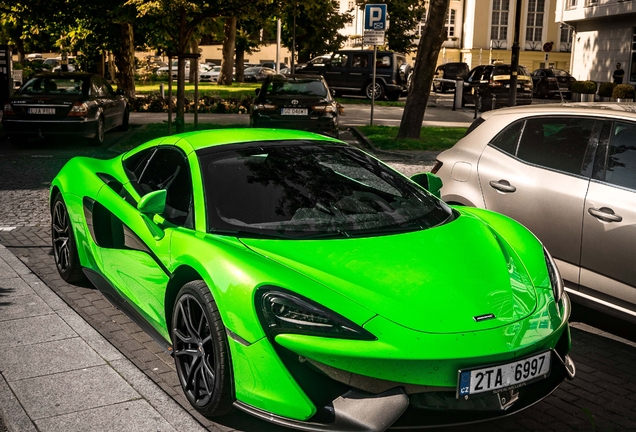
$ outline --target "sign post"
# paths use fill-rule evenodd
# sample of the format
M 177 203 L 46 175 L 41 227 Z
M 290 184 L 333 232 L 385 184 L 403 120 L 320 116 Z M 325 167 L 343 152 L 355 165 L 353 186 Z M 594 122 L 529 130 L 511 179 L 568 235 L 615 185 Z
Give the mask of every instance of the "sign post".
M 553 47 L 553 42 L 545 42 L 543 46 L 543 50 L 545 53 L 545 67 L 548 68 L 549 66 L 549 54 L 551 51 Z
M 376 72 L 377 50 L 377 45 L 383 45 L 384 41 L 386 26 L 387 8 L 387 4 L 367 4 L 365 7 L 365 20 L 363 39 L 363 45 L 369 44 L 374 46 L 373 57 L 372 89 L 370 125 L 373 126 L 374 105 L 376 93 Z

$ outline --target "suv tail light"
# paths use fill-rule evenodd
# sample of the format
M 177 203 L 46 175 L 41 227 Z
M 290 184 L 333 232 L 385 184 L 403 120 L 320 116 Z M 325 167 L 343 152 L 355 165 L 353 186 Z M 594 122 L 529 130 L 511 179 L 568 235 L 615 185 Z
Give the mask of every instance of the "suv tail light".
M 10 103 L 8 102 L 7 102 L 4 104 L 3 113 L 4 116 L 10 116 L 15 115 L 15 113 Z
M 76 101 L 78 102 L 75 102 L 70 111 L 68 114 L 69 117 L 73 116 L 77 116 L 80 117 L 88 115 L 89 110 L 87 104 L 80 101 Z

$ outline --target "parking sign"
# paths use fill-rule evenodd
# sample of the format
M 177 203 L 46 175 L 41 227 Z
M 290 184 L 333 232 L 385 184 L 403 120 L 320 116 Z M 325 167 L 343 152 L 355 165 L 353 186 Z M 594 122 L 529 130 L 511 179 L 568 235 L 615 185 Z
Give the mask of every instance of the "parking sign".
M 365 30 L 371 30 L 382 31 L 386 30 L 387 4 L 366 4 L 365 7 Z

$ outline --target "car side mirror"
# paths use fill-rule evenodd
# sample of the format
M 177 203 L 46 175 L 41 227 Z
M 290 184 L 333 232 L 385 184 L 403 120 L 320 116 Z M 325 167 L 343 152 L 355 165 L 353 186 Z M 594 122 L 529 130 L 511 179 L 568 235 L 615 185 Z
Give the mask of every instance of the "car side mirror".
M 156 191 L 150 192 L 143 196 L 138 203 L 137 208 L 141 213 L 154 215 L 155 214 L 160 214 L 164 212 L 166 204 L 167 191 L 165 189 L 161 189 Z
M 436 197 L 441 199 L 441 189 L 443 185 L 441 178 L 434 174 L 429 172 L 424 173 L 420 173 L 413 175 L 410 179 L 417 184 L 428 191 Z
M 260 90 L 262 89 L 258 88 L 254 90 L 256 91 L 255 92 L 256 96 L 259 96 L 260 94 Z
M 163 189 L 156 191 L 150 192 L 142 197 L 138 203 L 137 208 L 142 214 L 142 218 L 147 227 L 155 240 L 160 240 L 164 237 L 165 233 L 162 228 L 157 225 L 148 215 L 158 215 L 164 212 L 166 204 L 167 191 Z
M 332 97 L 335 97 L 336 95 L 336 91 L 334 89 L 330 89 L 330 93 Z

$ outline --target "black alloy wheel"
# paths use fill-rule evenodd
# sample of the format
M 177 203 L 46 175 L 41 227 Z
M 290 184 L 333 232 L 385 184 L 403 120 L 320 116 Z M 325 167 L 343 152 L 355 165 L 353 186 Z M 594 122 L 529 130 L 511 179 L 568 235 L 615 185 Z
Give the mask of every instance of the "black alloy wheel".
M 57 270 L 64 281 L 71 283 L 78 282 L 84 280 L 84 275 L 82 271 L 72 227 L 69 215 L 65 204 L 60 194 L 55 197 L 52 209 L 52 223 L 51 227 L 53 252 Z
M 380 82 L 376 81 L 375 84 L 375 100 L 381 100 L 384 98 L 385 94 L 384 86 Z M 372 83 L 370 82 L 366 85 L 365 90 L 365 94 L 368 100 L 374 99 L 373 98 L 374 88 Z
M 228 347 L 225 329 L 215 302 L 206 284 L 201 280 L 190 282 L 183 286 L 179 293 L 173 310 L 172 327 L 172 335 L 175 364 L 182 388 L 191 405 L 204 416 L 211 417 L 223 415 L 231 412 L 233 399 L 231 386 Z

